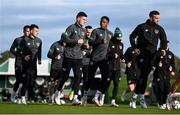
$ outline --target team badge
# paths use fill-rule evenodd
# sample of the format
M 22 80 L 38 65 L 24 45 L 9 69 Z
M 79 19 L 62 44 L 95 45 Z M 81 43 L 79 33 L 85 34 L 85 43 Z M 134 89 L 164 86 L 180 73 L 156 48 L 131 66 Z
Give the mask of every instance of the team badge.
M 113 48 L 115 48 L 114 44 L 112 47 Z
M 168 58 L 171 59 L 172 57 L 172 55 L 168 55 Z
M 157 30 L 156 28 L 154 31 L 155 34 L 158 34 L 159 32 L 158 28 Z
M 101 37 L 104 35 L 100 34 Z
M 56 49 L 59 50 L 59 48 Z
M 146 29 L 145 28 L 145 32 L 148 32 L 150 30 Z
M 77 31 L 74 32 L 77 34 Z
M 27 43 L 28 47 L 30 44 L 31 43 Z
M 139 61 L 140 61 L 141 63 L 145 60 L 141 58 Z
M 119 46 L 119 49 L 122 49 L 122 46 Z
M 40 45 L 40 43 L 36 43 L 37 47 L 41 46 Z

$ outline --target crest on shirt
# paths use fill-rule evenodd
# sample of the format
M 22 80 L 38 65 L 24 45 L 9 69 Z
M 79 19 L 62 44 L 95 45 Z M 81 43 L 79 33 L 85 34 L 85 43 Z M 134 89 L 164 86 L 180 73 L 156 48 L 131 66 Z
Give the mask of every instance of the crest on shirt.
M 148 32 L 150 30 L 146 29 L 145 28 L 145 32 Z
M 31 43 L 27 43 L 28 47 L 30 44 Z
M 75 30 L 76 35 L 77 33 L 77 31 Z
M 119 46 L 119 49 L 122 49 L 122 46 Z
M 156 28 L 154 31 L 155 34 L 158 34 L 159 32 L 158 28 L 157 30 Z
M 81 36 L 85 36 L 85 32 L 80 33 L 83 35 Z
M 59 50 L 59 48 L 55 48 L 58 50 Z
M 171 59 L 172 57 L 172 55 L 168 55 L 168 58 Z
M 112 47 L 113 48 L 115 48 L 114 44 Z
M 144 60 L 142 57 L 139 61 L 142 63 Z
M 41 46 L 40 45 L 40 43 L 36 43 L 37 47 Z
M 103 35 L 104 34 L 100 34 L 101 38 Z
M 110 38 L 113 36 L 110 34 L 107 36 Z

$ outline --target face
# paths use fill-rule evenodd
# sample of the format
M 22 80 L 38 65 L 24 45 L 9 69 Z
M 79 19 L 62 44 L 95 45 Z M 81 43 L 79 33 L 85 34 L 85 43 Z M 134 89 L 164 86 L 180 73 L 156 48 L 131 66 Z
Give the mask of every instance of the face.
M 30 29 L 29 28 L 25 28 L 24 32 L 23 30 L 24 36 L 29 36 L 30 34 Z
M 158 24 L 160 20 L 160 15 L 153 15 L 154 16 L 150 17 L 150 20 L 155 23 Z
M 37 37 L 38 37 L 39 33 L 39 29 L 37 28 L 33 28 L 30 32 L 32 36 Z
M 100 25 L 103 29 L 107 29 L 109 24 L 109 23 L 106 19 L 102 19 L 101 23 L 100 21 Z
M 87 21 L 87 17 L 83 16 L 80 17 L 79 18 L 78 16 L 77 21 L 80 26 L 84 26 Z
M 89 38 L 90 37 L 93 30 L 94 29 L 86 29 L 86 34 Z

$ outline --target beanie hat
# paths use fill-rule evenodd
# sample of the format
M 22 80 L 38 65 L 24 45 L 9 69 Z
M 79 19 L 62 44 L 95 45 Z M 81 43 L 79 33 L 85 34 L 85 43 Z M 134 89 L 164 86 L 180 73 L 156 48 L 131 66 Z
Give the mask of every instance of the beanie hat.
M 122 33 L 120 29 L 117 27 L 116 26 L 114 33 L 114 37 L 122 37 Z

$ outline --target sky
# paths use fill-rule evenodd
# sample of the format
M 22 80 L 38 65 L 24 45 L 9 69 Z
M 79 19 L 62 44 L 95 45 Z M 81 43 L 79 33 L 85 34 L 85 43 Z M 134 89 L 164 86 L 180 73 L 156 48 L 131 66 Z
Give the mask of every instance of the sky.
M 22 35 L 22 29 L 24 25 L 31 24 L 37 24 L 40 28 L 40 33 L 39 37 L 43 41 L 42 54 L 42 58 L 45 59 L 47 58 L 47 53 L 52 43 L 60 39 L 61 33 L 64 32 L 67 27 L 75 22 L 75 18 L 77 13 L 81 11 L 86 12 L 88 16 L 88 20 L 86 25 L 90 25 L 94 28 L 99 27 L 99 21 L 102 16 L 107 16 L 110 18 L 109 29 L 113 32 L 116 27 L 119 27 L 123 33 L 123 42 L 125 47 L 124 52 L 130 45 L 129 40 L 129 36 L 133 30 L 138 24 L 143 23 L 149 18 L 148 15 L 151 10 L 158 10 L 161 15 L 161 19 L 160 24 L 166 32 L 168 40 L 171 42 L 171 51 L 173 51 L 176 56 L 180 57 L 180 40 L 179 36 L 180 32 L 180 0 L 0 0 L 0 53 L 9 49 L 14 39 Z

